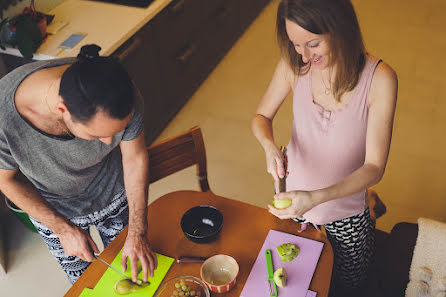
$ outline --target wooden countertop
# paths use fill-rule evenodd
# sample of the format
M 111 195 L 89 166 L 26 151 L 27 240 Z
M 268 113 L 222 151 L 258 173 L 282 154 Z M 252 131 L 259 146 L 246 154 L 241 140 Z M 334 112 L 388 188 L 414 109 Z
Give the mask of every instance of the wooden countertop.
M 67 0 L 49 12 L 49 14 L 55 15 L 53 22 L 60 20 L 68 22 L 66 26 L 59 30 L 56 34 L 48 36 L 47 38 L 34 55 L 33 60 L 43 60 L 56 58 L 76 56 L 83 45 L 94 43 L 99 45 L 102 49 L 100 55 L 110 55 L 134 34 L 154 17 L 173 0 L 155 0 L 146 8 L 142 8 L 95 1 L 73 0 Z M 71 50 L 66 50 L 60 53 L 58 47 L 63 41 L 69 37 L 72 33 L 87 33 L 86 37 L 82 40 Z M 21 56 L 18 50 L 13 48 L 8 48 L 2 52 L 13 55 Z

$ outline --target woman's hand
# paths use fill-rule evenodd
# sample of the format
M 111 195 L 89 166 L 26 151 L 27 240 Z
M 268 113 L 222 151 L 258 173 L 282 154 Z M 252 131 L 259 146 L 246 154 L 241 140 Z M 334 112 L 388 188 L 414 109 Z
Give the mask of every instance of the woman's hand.
M 286 173 L 285 174 L 284 161 L 284 157 L 282 153 L 279 148 L 273 144 L 272 144 L 265 148 L 267 167 L 267 172 L 271 174 L 273 177 L 275 181 L 279 181 L 279 179 L 284 177 Z
M 312 196 L 312 192 L 302 191 L 293 191 L 291 192 L 282 192 L 275 195 L 273 199 L 287 199 L 287 198 L 292 200 L 292 204 L 288 208 L 282 209 L 278 209 L 268 204 L 269 212 L 281 219 L 285 219 L 298 218 L 317 205 L 314 200 Z

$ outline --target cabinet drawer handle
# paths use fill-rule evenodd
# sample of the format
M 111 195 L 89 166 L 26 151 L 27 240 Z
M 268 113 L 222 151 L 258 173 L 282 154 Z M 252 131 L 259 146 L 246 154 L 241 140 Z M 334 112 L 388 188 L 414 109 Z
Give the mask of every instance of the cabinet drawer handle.
M 184 11 L 185 4 L 185 0 L 179 0 L 173 5 L 169 8 L 169 12 L 174 15 L 176 15 Z
M 141 38 L 133 38 L 133 40 L 130 45 L 127 46 L 117 57 L 121 62 L 123 61 L 129 56 L 136 51 L 139 46 L 140 46 L 142 42 Z
M 181 55 L 176 58 L 176 60 L 182 64 L 186 64 L 189 59 L 195 52 L 197 48 L 198 47 L 194 44 L 190 44 L 184 51 Z

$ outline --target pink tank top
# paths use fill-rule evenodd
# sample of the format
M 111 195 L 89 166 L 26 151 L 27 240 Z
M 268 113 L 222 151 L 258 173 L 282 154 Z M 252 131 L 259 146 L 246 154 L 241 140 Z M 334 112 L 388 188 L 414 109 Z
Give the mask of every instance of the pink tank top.
M 353 91 L 353 96 L 348 104 L 340 110 L 328 111 L 313 102 L 311 82 L 311 70 L 304 76 L 298 78 L 293 97 L 293 112 L 294 116 L 291 139 L 287 147 L 288 167 L 289 174 L 286 181 L 287 191 L 300 190 L 310 191 L 327 187 L 339 182 L 362 166 L 365 160 L 368 111 L 368 96 L 374 71 L 380 60 L 368 54 L 366 64 L 360 76 L 359 82 Z M 366 190 L 353 195 L 333 200 L 320 204 L 304 214 L 303 218 L 310 223 L 321 225 L 356 215 L 364 211 L 368 207 Z

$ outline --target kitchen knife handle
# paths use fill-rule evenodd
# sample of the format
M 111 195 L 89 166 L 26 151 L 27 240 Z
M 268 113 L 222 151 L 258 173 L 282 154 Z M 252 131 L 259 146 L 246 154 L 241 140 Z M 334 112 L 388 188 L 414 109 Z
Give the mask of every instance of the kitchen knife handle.
M 177 263 L 181 264 L 182 263 L 202 263 L 208 258 L 204 257 L 194 257 L 186 256 L 182 256 L 177 259 Z
M 284 177 L 283 178 L 279 178 L 279 193 L 282 192 L 286 192 L 286 176 L 287 170 L 286 153 L 286 147 L 282 146 L 281 145 L 280 149 L 282 153 L 284 160 L 283 165 L 285 173 Z
M 266 250 L 265 253 L 266 264 L 267 266 L 268 280 L 273 280 L 273 274 L 274 274 L 272 261 L 271 254 L 271 250 Z

